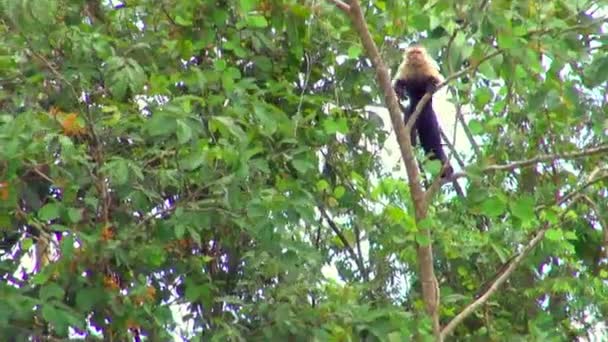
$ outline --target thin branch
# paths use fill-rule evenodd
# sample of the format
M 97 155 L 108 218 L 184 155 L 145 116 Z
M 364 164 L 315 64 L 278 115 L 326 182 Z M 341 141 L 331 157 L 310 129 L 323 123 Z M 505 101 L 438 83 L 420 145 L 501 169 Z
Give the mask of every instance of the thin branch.
M 601 259 L 599 263 L 600 265 L 608 263 L 608 222 L 605 218 L 602 211 L 596 202 L 586 195 L 582 195 L 581 198 L 592 208 L 595 213 L 595 215 L 600 226 L 602 231 L 602 238 Z
M 442 339 L 444 339 L 451 334 L 456 327 L 460 323 L 488 300 L 493 293 L 504 283 L 521 263 L 528 253 L 536 247 L 543 238 L 545 234 L 553 225 L 546 223 L 528 243 L 521 252 L 514 257 L 498 271 L 498 274 L 493 278 L 495 279 L 479 297 L 467 306 L 446 325 L 444 327 L 441 332 Z M 563 210 L 560 219 L 564 219 L 563 218 L 569 209 L 576 201 L 571 201 Z M 565 197 L 574 197 L 574 199 L 580 197 L 580 188 L 573 191 L 577 195 L 567 196 Z M 559 205 L 564 202 L 563 199 L 555 203 Z M 587 188 L 586 184 L 581 188 Z
M 90 170 L 91 175 L 96 181 L 96 186 L 101 196 L 101 199 L 99 203 L 101 210 L 97 210 L 102 213 L 104 221 L 107 225 L 110 220 L 109 215 L 110 198 L 108 187 L 106 183 L 106 178 L 99 173 L 104 164 L 101 143 L 98 136 L 96 135 L 90 113 L 90 109 L 85 99 L 85 113 L 84 117 L 86 126 L 93 142 L 90 146 L 91 150 L 91 155 L 97 165 L 96 173 Z M 30 42 L 26 36 L 22 34 L 22 36 L 29 48 L 31 54 L 43 62 L 46 66 L 57 78 L 65 83 L 71 90 L 76 100 L 77 100 L 81 97 L 75 86 L 56 69 L 48 59 L 34 50 Z
M 350 6 L 342 1 L 338 0 L 327 0 L 330 2 L 336 5 L 336 7 L 337 7 L 348 14 L 350 14 L 351 8 Z
M 460 323 L 488 300 L 493 293 L 506 281 L 531 250 L 535 248 L 542 239 L 547 231 L 551 228 L 551 225 L 546 224 L 525 247 L 522 252 L 512 259 L 510 263 L 503 269 L 501 273 L 482 295 L 468 305 L 446 325 L 444 327 L 441 332 L 442 339 L 444 339 L 451 334 L 456 327 Z
M 454 186 L 456 192 L 460 195 L 464 195 L 461 188 L 458 184 L 456 179 L 446 180 L 446 177 L 441 177 L 445 170 L 449 166 L 447 162 L 442 168 L 439 174 L 435 178 L 431 184 L 428 188 L 425 193 L 425 204 L 430 205 L 432 197 L 438 192 L 442 185 L 446 184 L 448 182 L 452 182 Z
M 165 15 L 169 21 L 173 26 L 179 27 L 179 26 L 171 16 L 166 9 L 164 5 L 161 5 L 160 7 L 162 11 Z
M 543 162 L 552 161 L 560 159 L 572 159 L 608 152 L 608 145 L 600 145 L 600 146 L 576 152 L 557 153 L 553 154 L 540 155 L 536 157 L 531 159 L 513 162 L 508 164 L 500 165 L 491 165 L 486 167 L 482 170 L 483 172 L 500 171 L 509 171 L 524 167 L 530 166 L 538 163 Z
M 462 107 L 459 103 L 456 107 L 456 118 L 458 123 L 462 126 L 464 133 L 472 147 L 476 157 L 478 160 L 481 159 L 482 154 L 481 150 L 479 146 L 475 140 L 473 135 L 464 118 L 462 111 Z
M 364 262 L 364 259 L 361 246 L 361 229 L 359 229 L 358 223 L 354 223 L 354 227 L 356 242 L 356 247 L 358 255 L 359 261 L 360 259 L 362 266 Z M 364 269 L 365 273 L 363 274 L 363 278 L 367 281 L 369 281 L 369 274 L 367 269 Z
M 450 151 L 450 158 L 447 159 L 449 159 L 453 156 L 456 160 L 459 166 L 463 169 L 464 169 L 466 165 L 458 153 L 455 147 L 451 142 L 443 130 L 440 129 L 440 132 L 441 136 L 445 143 L 448 147 Z
M 32 168 L 28 170 L 28 172 L 24 173 L 24 177 L 29 171 L 30 171 L 34 173 L 51 184 L 56 184 L 56 182 L 49 176 L 39 169 L 40 166 L 38 165 L 32 165 Z
M 60 73 L 48 59 L 36 51 L 31 44 L 29 40 L 25 35 L 21 34 L 21 36 L 25 41 L 28 47 L 31 54 L 42 62 L 51 72 L 56 77 L 60 80 L 67 84 L 70 89 L 77 100 L 79 97 L 78 92 L 73 84 Z
M 176 210 L 178 206 L 176 202 L 175 204 L 165 207 L 160 210 L 153 213 L 149 214 L 140 221 L 136 226 L 136 231 L 139 231 L 139 228 L 143 227 L 145 225 L 149 222 L 154 219 L 159 219 L 163 217 L 163 216 L 172 212 Z
M 367 273 L 364 266 L 363 261 L 358 258 L 357 254 L 335 222 L 331 219 L 325 210 L 323 206 L 317 206 L 322 215 L 325 219 L 328 224 L 345 247 L 348 252 L 357 265 L 362 276 L 365 279 Z
M 464 194 L 458 183 L 456 179 L 452 179 L 446 180 L 440 176 L 443 172 L 445 165 L 441 172 L 434 180 L 430 187 L 426 190 L 425 197 L 425 201 L 430 204 L 431 200 L 439 189 L 448 182 L 452 182 L 455 190 L 459 196 L 464 196 Z M 450 158 L 452 154 L 459 164 L 461 168 L 465 169 L 465 164 L 459 156 L 455 148 L 451 143 L 445 133 L 440 128 L 440 133 L 444 141 L 449 148 L 451 152 Z
M 588 177 L 588 181 L 584 184 L 574 191 L 571 192 L 565 196 L 561 198 L 558 204 L 558 205 L 564 203 L 569 200 L 573 197 L 579 194 L 587 188 L 592 185 L 598 182 L 603 180 L 608 179 L 608 171 L 605 175 L 597 176 L 596 178 L 597 172 L 592 172 L 592 174 Z
M 498 165 L 498 164 L 488 166 L 479 171 L 482 173 L 486 173 L 496 171 L 511 171 L 520 168 L 528 167 L 543 162 L 549 162 L 561 159 L 573 159 L 605 153 L 608 153 L 608 145 L 601 145 L 596 147 L 576 152 L 557 153 L 553 154 L 540 155 L 531 159 L 517 161 L 507 164 Z M 468 176 L 468 173 L 464 172 L 453 173 L 449 178 L 444 180 L 443 183 Z
M 296 111 L 296 115 L 300 115 L 301 109 L 303 103 L 304 97 L 306 90 L 307 89 L 311 71 L 311 64 L 310 57 L 306 52 L 304 55 L 306 63 L 306 72 L 303 84 L 297 109 Z
M 452 45 L 459 31 L 458 29 L 454 29 L 454 31 L 450 37 L 446 47 L 446 51 L 444 61 L 447 66 L 449 74 L 450 73 L 451 74 L 453 70 L 452 71 L 452 66 L 450 62 L 450 57 Z

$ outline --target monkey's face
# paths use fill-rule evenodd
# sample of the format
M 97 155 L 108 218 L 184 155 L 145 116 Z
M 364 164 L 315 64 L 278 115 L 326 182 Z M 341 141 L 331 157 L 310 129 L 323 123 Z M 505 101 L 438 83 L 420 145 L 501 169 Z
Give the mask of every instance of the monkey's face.
M 413 65 L 421 65 L 425 63 L 427 59 L 426 51 L 421 47 L 416 47 L 411 47 L 406 50 L 406 57 L 409 63 Z

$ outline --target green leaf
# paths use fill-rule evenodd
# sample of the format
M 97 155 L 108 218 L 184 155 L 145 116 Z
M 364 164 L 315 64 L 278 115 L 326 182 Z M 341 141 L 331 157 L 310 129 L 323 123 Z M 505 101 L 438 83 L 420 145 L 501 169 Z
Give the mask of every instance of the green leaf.
M 48 300 L 53 298 L 61 300 L 63 299 L 65 292 L 60 286 L 55 283 L 51 282 L 43 286 L 40 290 L 40 299 L 44 301 L 48 301 Z
M 32 247 L 34 243 L 32 239 L 30 238 L 26 238 L 21 241 L 21 249 L 24 250 L 28 250 Z
M 492 98 L 492 92 L 489 88 L 485 87 L 480 87 L 475 93 L 475 103 L 478 108 L 481 108 L 488 103 L 489 103 Z
M 564 232 L 560 229 L 555 229 L 554 228 L 547 230 L 547 232 L 545 233 L 545 237 L 547 240 L 554 241 L 559 241 L 563 239 L 564 238 L 563 233 Z
M 146 131 L 153 137 L 173 134 L 176 130 L 177 124 L 175 119 L 166 113 L 160 112 L 155 112 L 150 119 L 146 122 L 145 127 Z
M 181 224 L 175 226 L 175 237 L 178 239 L 182 239 L 186 231 L 186 226 Z
M 418 245 L 423 246 L 427 246 L 431 244 L 431 240 L 430 239 L 426 233 L 420 232 L 421 233 L 416 233 L 415 238 Z
M 207 159 L 208 155 L 207 151 L 194 150 L 186 155 L 185 157 L 180 160 L 180 164 L 183 169 L 188 171 L 192 171 L 198 168 L 205 163 L 206 159 Z
M 482 203 L 481 208 L 482 213 L 488 216 L 493 217 L 497 217 L 503 214 L 506 210 L 506 203 L 501 199 L 497 196 L 491 196 Z
M 129 179 L 129 168 L 126 160 L 122 159 L 117 159 L 108 163 L 108 169 L 113 183 L 117 185 L 123 185 L 127 183 Z
M 535 217 L 534 203 L 534 198 L 530 196 L 523 196 L 514 201 L 510 202 L 511 211 L 513 214 L 524 222 L 528 222 L 532 221 Z
M 165 262 L 166 258 L 166 254 L 164 250 L 156 248 L 153 246 L 147 246 L 142 249 L 141 253 L 144 260 L 150 265 L 156 267 L 161 266 Z
M 43 221 L 49 221 L 58 218 L 60 215 L 60 208 L 59 204 L 52 202 L 43 206 L 38 212 L 38 218 Z
M 232 118 L 223 116 L 216 116 L 211 119 L 209 126 L 212 132 L 222 132 L 223 135 L 228 133 L 239 139 L 243 139 L 246 135 L 244 131 L 236 124 Z
M 262 124 L 264 128 L 264 133 L 271 135 L 275 133 L 277 129 L 278 125 L 277 120 L 273 116 L 268 107 L 264 106 L 260 104 L 256 103 L 254 106 L 254 114 Z
M 246 22 L 248 26 L 256 28 L 263 28 L 268 26 L 268 23 L 265 17 L 258 15 L 251 15 L 246 18 Z
M 1 213 L 0 214 L 0 227 L 7 227 L 11 225 L 11 216 L 7 214 Z
M 75 248 L 74 247 L 74 239 L 71 235 L 67 234 L 69 235 L 64 236 L 61 241 L 61 256 L 67 259 L 71 259 L 73 257 Z
M 351 45 L 348 49 L 348 54 L 349 58 L 354 59 L 358 58 L 361 54 L 362 50 L 361 46 L 357 45 Z
M 177 120 L 177 128 L 176 132 L 178 141 L 180 144 L 184 144 L 188 142 L 192 139 L 192 131 L 190 127 L 185 123 L 181 120 Z
M 346 189 L 342 186 L 337 186 L 334 190 L 333 194 L 336 199 L 338 199 L 342 198 L 346 191 Z
M 179 25 L 187 27 L 192 26 L 192 24 L 193 24 L 191 15 L 184 16 L 181 14 L 179 14 L 174 17 L 174 19 L 175 23 Z
M 242 11 L 246 13 L 251 11 L 255 6 L 257 2 L 256 0 L 239 0 L 240 6 Z
M 471 119 L 468 124 L 469 128 L 474 135 L 480 135 L 484 133 L 484 129 L 483 126 L 480 121 L 476 119 Z
M 42 316 L 46 321 L 53 322 L 57 319 L 58 315 L 57 311 L 53 306 L 49 304 L 46 304 L 42 306 Z
M 81 221 L 82 219 L 82 210 L 75 208 L 69 208 L 67 209 L 67 213 L 68 221 L 71 223 L 77 223 Z
M 52 224 L 51 227 L 52 230 L 61 232 L 70 231 L 70 228 L 64 225 L 56 224 Z
M 103 290 L 96 288 L 82 288 L 77 292 L 76 297 L 76 304 L 79 309 L 86 312 L 86 311 L 92 310 L 96 303 L 102 300 L 105 296 Z
M 323 125 L 324 131 L 328 134 L 332 134 L 339 133 L 346 134 L 348 131 L 348 124 L 346 119 L 344 118 L 328 118 L 323 121 Z
M 325 191 L 329 189 L 329 184 L 326 180 L 322 179 L 317 182 L 316 187 L 317 191 L 321 192 Z
M 291 163 L 295 169 L 299 172 L 303 174 L 310 170 L 314 170 L 315 166 L 310 160 L 304 157 L 297 157 L 292 160 Z
M 499 33 L 497 38 L 499 47 L 507 50 L 512 49 L 514 44 L 514 38 L 511 34 L 510 32 L 504 32 L 504 31 Z

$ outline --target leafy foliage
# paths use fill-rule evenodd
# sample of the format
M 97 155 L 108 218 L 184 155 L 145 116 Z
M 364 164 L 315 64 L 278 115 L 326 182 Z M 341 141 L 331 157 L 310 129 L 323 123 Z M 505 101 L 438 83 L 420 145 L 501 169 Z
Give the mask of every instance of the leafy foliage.
M 608 308 L 606 252 L 608 238 L 606 153 L 567 159 L 552 158 L 520 168 L 483 172 L 485 166 L 581 150 L 607 143 L 605 29 L 604 2 L 566 1 L 364 1 L 366 21 L 389 66 L 399 63 L 399 44 L 422 39 L 448 76 L 470 66 L 474 70 L 451 83 L 454 102 L 466 110 L 467 132 L 474 141 L 466 198 L 455 197 L 448 189 L 436 199 L 428 219 L 416 223 L 403 174 L 390 174 L 379 157 L 389 131 L 368 105 L 382 105 L 373 72 L 347 17 L 329 2 L 284 0 L 196 1 L 97 1 L 3 0 L 0 6 L 0 301 L 0 332 L 17 339 L 77 336 L 110 340 L 192 338 L 196 336 L 216 340 L 367 340 L 398 341 L 430 335 L 430 323 L 422 312 L 415 245 L 433 243 L 441 292 L 441 321 L 445 324 L 490 283 L 498 270 L 545 224 L 552 225 L 544 239 L 494 296 L 453 333 L 460 339 L 570 339 L 601 331 Z M 420 227 L 432 227 L 433 241 L 419 234 Z

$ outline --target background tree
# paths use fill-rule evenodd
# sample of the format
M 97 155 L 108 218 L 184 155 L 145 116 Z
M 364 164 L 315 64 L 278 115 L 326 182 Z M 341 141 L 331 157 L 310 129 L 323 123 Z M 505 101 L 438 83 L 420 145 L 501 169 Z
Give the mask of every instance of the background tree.
M 222 340 L 405 340 L 415 337 L 508 340 L 520 338 L 566 340 L 604 333 L 607 309 L 608 180 L 606 12 L 605 1 L 362 1 L 241 0 L 237 1 L 100 1 L 4 0 L 0 2 L 0 262 L 0 332 L 15 339 L 52 340 L 74 336 L 105 340 L 195 338 Z M 391 129 L 367 106 L 388 104 L 404 155 L 413 157 L 383 66 L 396 67 L 400 59 L 399 45 L 421 40 L 439 61 L 472 151 L 455 177 L 467 188 L 463 199 L 438 182 L 423 194 L 414 159 L 405 160 L 407 172 L 394 173 L 382 163 L 382 148 Z M 431 299 L 419 266 L 432 270 L 440 297 Z M 335 269 L 335 277 L 323 275 L 325 269 Z

